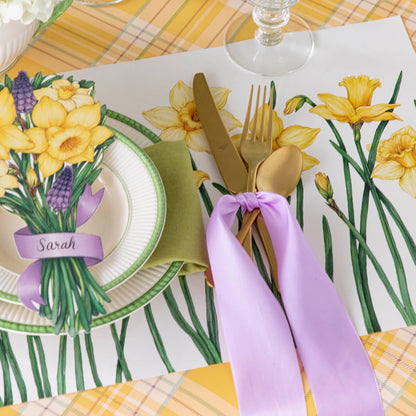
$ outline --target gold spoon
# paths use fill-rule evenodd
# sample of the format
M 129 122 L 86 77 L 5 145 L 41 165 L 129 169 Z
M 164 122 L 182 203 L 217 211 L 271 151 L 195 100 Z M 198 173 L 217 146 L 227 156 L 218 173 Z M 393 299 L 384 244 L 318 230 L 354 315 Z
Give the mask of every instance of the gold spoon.
M 293 145 L 287 145 L 279 148 L 273 152 L 264 161 L 260 166 L 258 170 L 256 185 L 259 191 L 267 191 L 277 193 L 285 197 L 289 196 L 291 192 L 295 189 L 301 175 L 302 169 L 302 154 L 299 148 Z M 277 275 L 277 266 L 273 246 L 267 228 L 261 215 L 259 209 L 254 209 L 251 213 L 249 218 L 241 227 L 236 237 L 241 244 L 255 220 L 258 227 L 259 233 L 267 255 L 273 280 L 278 288 Z M 206 272 L 207 283 L 213 287 L 213 280 L 209 268 Z
M 277 193 L 285 197 L 289 196 L 296 187 L 299 181 L 301 175 L 303 162 L 302 158 L 302 154 L 299 148 L 293 145 L 287 145 L 279 148 L 273 152 L 264 161 L 258 169 L 257 180 L 256 184 L 259 191 L 265 191 Z

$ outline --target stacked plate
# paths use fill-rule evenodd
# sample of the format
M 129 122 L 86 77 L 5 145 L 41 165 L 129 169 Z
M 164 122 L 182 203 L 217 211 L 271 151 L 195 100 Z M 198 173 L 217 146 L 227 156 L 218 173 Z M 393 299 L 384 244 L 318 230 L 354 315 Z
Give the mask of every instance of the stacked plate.
M 156 247 L 163 230 L 166 212 L 166 200 L 162 181 L 152 161 L 142 149 L 157 140 L 156 136 L 138 123 L 124 116 L 109 111 L 107 125 L 123 133 L 105 152 L 102 172 L 93 185 L 93 192 L 105 187 L 104 199 L 96 212 L 87 223 L 76 231 L 99 235 L 102 240 L 105 260 L 89 269 L 95 279 L 110 296 L 112 302 L 105 305 L 108 314 L 93 319 L 93 327 L 111 323 L 128 315 L 147 303 L 164 289 L 181 268 L 183 262 L 175 262 L 142 269 Z M 26 308 L 20 302 L 16 293 L 16 285 L 18 277 L 31 262 L 20 258 L 15 247 L 13 233 L 26 225 L 18 216 L 9 213 L 0 207 L 0 221 L 2 232 L 0 255 L 0 328 L 20 332 L 40 334 L 53 334 L 53 328 L 48 320 Z

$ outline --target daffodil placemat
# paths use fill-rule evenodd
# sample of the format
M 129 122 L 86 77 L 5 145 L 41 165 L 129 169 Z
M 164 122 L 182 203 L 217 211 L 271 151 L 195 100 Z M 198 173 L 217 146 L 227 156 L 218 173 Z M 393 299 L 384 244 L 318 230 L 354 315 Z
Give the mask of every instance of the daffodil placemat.
M 5 408 L 1 414 L 7 416 L 21 415 L 34 416 L 39 415 L 48 416 L 65 414 L 69 416 L 100 415 L 183 416 L 219 416 L 239 416 L 238 406 L 230 367 L 228 363 L 224 363 L 196 369 L 106 387 L 12 406 Z M 415 389 L 416 363 L 416 326 L 400 329 L 360 337 L 368 353 L 377 377 L 386 416 L 413 415 L 416 411 L 416 393 Z M 308 416 L 317 416 L 312 396 L 306 379 L 302 371 Z
M 148 138 L 157 135 L 164 141 L 184 140 L 190 149 L 205 222 L 219 197 L 226 192 L 202 131 L 193 100 L 191 85 L 195 73 L 204 71 L 210 86 L 215 87 L 216 103 L 233 138 L 238 139 L 251 83 L 276 84 L 277 100 L 273 116 L 274 148 L 293 143 L 303 150 L 304 170 L 300 184 L 290 198 L 290 202 L 313 250 L 331 277 L 360 335 L 416 325 L 414 263 L 416 225 L 414 221 L 415 157 L 413 153 L 416 141 L 414 101 L 416 61 L 412 47 L 400 17 L 316 32 L 316 52 L 304 68 L 283 78 L 256 77 L 238 69 L 229 61 L 222 48 L 218 48 L 93 68 L 74 72 L 74 80 L 95 80 L 97 98 L 108 107 L 131 118 L 114 121 L 113 127 L 133 139 L 138 132 Z M 141 379 L 227 361 L 227 354 L 215 305 L 214 290 L 206 285 L 202 272 L 175 279 L 165 291 L 131 316 L 109 326 L 93 329 L 90 335 L 77 338 L 1 333 L 0 356 L 3 364 L 3 384 L 8 387 L 2 397 L 7 404 L 114 384 L 126 380 Z M 269 279 L 266 267 L 261 267 L 265 279 Z

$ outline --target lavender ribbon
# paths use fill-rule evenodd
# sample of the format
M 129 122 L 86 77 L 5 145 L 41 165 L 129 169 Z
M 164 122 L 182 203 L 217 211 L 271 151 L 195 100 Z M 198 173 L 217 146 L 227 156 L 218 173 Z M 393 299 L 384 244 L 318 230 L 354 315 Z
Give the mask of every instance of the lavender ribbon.
M 306 406 L 294 340 L 310 384 L 318 416 L 382 416 L 384 412 L 375 375 L 367 354 L 334 286 L 317 260 L 307 242 L 286 199 L 276 194 L 264 192 L 222 196 L 214 209 L 207 228 L 207 245 L 223 327 L 235 383 L 241 416 L 307 416 Z M 251 212 L 255 208 L 260 208 L 271 237 L 277 260 L 279 285 L 286 316 L 256 267 L 230 230 L 237 211 L 240 207 Z
M 91 266 L 103 260 L 103 251 L 100 237 L 92 234 L 72 233 L 58 233 L 32 234 L 28 227 L 24 227 L 14 234 L 15 242 L 19 255 L 23 258 L 38 259 L 28 266 L 20 276 L 17 282 L 17 294 L 21 302 L 28 308 L 34 311 L 38 311 L 38 307 L 33 303 L 46 304 L 40 295 L 40 289 L 42 278 L 42 259 L 51 258 L 76 257 L 83 257 L 86 265 Z M 87 184 L 78 202 L 76 226 L 84 224 L 94 213 L 101 202 L 104 192 L 104 188 L 100 189 L 97 193 L 93 195 L 90 185 Z

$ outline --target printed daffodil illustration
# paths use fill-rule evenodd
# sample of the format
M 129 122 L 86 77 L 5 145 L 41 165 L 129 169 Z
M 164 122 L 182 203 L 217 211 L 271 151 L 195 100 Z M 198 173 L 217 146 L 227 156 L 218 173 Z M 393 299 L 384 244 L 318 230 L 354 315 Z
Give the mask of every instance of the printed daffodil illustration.
M 371 79 L 366 75 L 345 77 L 338 85 L 345 87 L 347 91 L 347 97 L 341 97 L 328 93 L 324 93 L 318 94 L 319 99 L 325 104 L 317 105 L 309 110 L 310 112 L 318 115 L 327 120 L 335 120 L 353 125 L 360 122 L 365 122 L 393 120 L 402 120 L 396 114 L 390 111 L 401 104 L 371 104 L 373 95 L 376 88 L 381 87 L 381 82 L 377 79 Z M 290 108 L 294 107 L 295 104 L 291 101 Z
M 94 147 L 102 143 L 114 134 L 107 127 L 99 125 L 101 116 L 99 103 L 84 106 L 68 112 L 61 103 L 44 96 L 32 110 L 32 120 L 36 126 L 26 131 L 27 135 L 35 145 L 30 152 L 39 154 L 38 161 L 40 169 L 45 178 L 57 172 L 65 162 L 72 164 L 85 161 L 92 162 L 94 158 Z
M 10 159 L 9 153 L 10 149 L 24 152 L 33 147 L 33 145 L 28 138 L 18 127 L 13 124 L 16 117 L 16 111 L 13 97 L 8 88 L 3 88 L 0 92 L 0 159 L 5 160 Z
M 171 107 L 163 106 L 154 108 L 148 111 L 143 112 L 143 116 L 155 127 L 162 130 L 159 137 L 163 140 L 170 141 L 184 140 L 189 148 L 195 151 L 210 153 L 210 148 L 202 128 L 193 95 L 192 88 L 186 85 L 183 81 L 179 81 L 172 89 L 169 96 Z M 224 109 L 230 90 L 220 87 L 210 88 L 215 103 L 227 130 L 230 131 L 243 125 L 230 113 Z
M 272 111 L 272 148 L 275 150 L 286 145 L 294 145 L 302 150 L 308 147 L 312 144 L 320 130 L 319 128 L 312 128 L 295 125 L 284 128 L 282 120 L 277 114 L 275 110 Z M 303 171 L 310 169 L 320 163 L 317 159 L 302 151 L 303 163 Z M 256 135 L 260 135 L 261 117 L 263 108 L 261 107 L 258 112 L 256 128 Z M 265 104 L 265 125 L 268 126 L 269 114 L 269 108 L 268 104 Z M 238 146 L 238 144 L 241 138 L 241 133 L 232 137 L 233 142 Z M 251 130 L 254 120 L 253 118 L 250 123 L 250 130 Z
M 4 84 L 0 85 L 0 206 L 13 215 L 18 215 L 26 224 L 27 235 L 40 235 L 46 240 L 43 249 L 53 248 L 55 255 L 48 258 L 33 256 L 35 266 L 25 269 L 17 280 L 17 296 L 22 305 L 50 322 L 56 335 L 64 331 L 74 338 L 82 330 L 90 333 L 93 317 L 107 313 L 103 305 L 111 300 L 102 288 L 98 285 L 83 258 L 78 256 L 62 256 L 61 249 L 75 248 L 77 237 L 76 227 L 90 218 L 94 211 L 89 213 L 82 208 L 84 203 L 97 207 L 101 200 L 102 192 L 93 195 L 90 187 L 100 174 L 104 151 L 113 143 L 114 132 L 103 125 L 107 110 L 91 98 L 83 101 L 84 105 L 68 111 L 60 101 L 67 86 L 72 95 L 72 79 L 53 84 L 56 88 L 66 87 L 58 93 L 61 98 L 56 101 L 47 94 L 41 96 L 38 103 L 34 95 L 37 90 L 49 91 L 48 85 L 58 76 L 44 76 L 39 72 L 32 79 L 22 70 L 14 80 L 6 75 Z M 91 95 L 94 90 L 94 81 L 81 81 L 82 85 L 91 85 L 86 94 Z M 56 244 L 56 233 L 71 233 L 67 241 L 65 236 Z M 26 278 L 29 274 L 33 285 L 29 288 Z M 22 243 L 26 248 L 30 245 L 36 246 L 36 242 Z M 22 245 L 16 242 L 16 248 L 19 253 Z
M 81 88 L 79 84 L 75 82 L 72 83 L 68 80 L 60 79 L 52 82 L 51 87 L 42 88 L 34 91 L 35 98 L 39 101 L 42 97 L 46 96 L 61 103 L 67 111 L 70 111 L 85 105 L 90 105 L 94 104 L 94 99 L 89 94 L 89 88 Z
M 194 170 L 193 173 L 194 178 L 195 182 L 197 188 L 200 188 L 204 181 L 208 180 L 210 179 L 209 175 L 205 172 L 200 170 Z
M 416 132 L 411 126 L 406 126 L 393 133 L 389 139 L 380 141 L 377 149 L 376 160 L 378 163 L 373 170 L 372 177 L 388 180 L 399 180 L 400 187 L 414 198 L 416 198 Z
M 9 174 L 9 169 L 7 164 L 4 160 L 0 160 L 0 197 L 4 197 L 6 189 L 9 189 L 18 188 L 19 186 L 17 177 Z
M 285 114 L 298 111 L 306 104 L 312 107 L 309 111 L 319 115 L 325 119 L 335 138 L 330 144 L 342 158 L 342 168 L 344 177 L 347 212 L 344 214 L 333 199 L 333 191 L 328 178 L 325 174 L 317 174 L 315 181 L 318 191 L 325 199 L 328 206 L 332 209 L 348 228 L 350 235 L 350 259 L 364 322 L 369 333 L 380 331 L 381 327 L 372 298 L 369 282 L 367 263 L 371 262 L 375 272 L 384 286 L 389 297 L 401 315 L 406 325 L 413 325 L 416 321 L 416 314 L 408 288 L 407 271 L 396 242 L 396 237 L 391 226 L 392 221 L 397 226 L 413 260 L 416 265 L 416 252 L 413 239 L 394 205 L 374 183 L 374 178 L 397 180 L 404 191 L 416 198 L 416 131 L 409 126 L 394 132 L 388 140 L 381 140 L 386 124 L 392 120 L 402 120 L 392 111 L 400 104 L 396 104 L 403 76 L 400 71 L 389 104 L 372 104 L 373 95 L 376 88 L 381 87 L 381 82 L 366 75 L 345 77 L 339 84 L 347 89 L 347 97 L 340 97 L 330 94 L 317 94 L 324 105 L 317 105 L 306 95 L 297 95 L 286 102 Z M 390 278 L 383 269 L 384 265 L 378 260 L 367 242 L 368 235 L 373 231 L 367 225 L 371 206 L 370 197 L 373 202 L 390 256 L 393 261 L 400 292 L 399 294 L 390 282 Z M 351 124 L 355 153 L 346 146 L 343 137 L 333 120 Z M 364 136 L 362 132 L 364 124 L 372 121 L 380 122 L 367 148 L 370 152 L 367 158 L 363 150 L 362 137 L 368 138 L 368 131 Z M 331 247 L 331 234 L 328 220 L 323 215 L 322 224 L 326 249 Z M 326 268 L 333 270 L 333 255 L 329 250 L 326 254 Z M 363 180 L 363 187 L 359 190 L 354 178 L 355 173 Z M 362 194 L 361 203 L 355 203 L 361 199 L 357 196 Z

